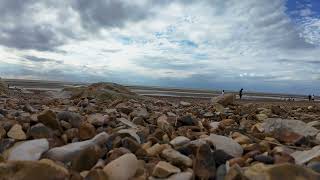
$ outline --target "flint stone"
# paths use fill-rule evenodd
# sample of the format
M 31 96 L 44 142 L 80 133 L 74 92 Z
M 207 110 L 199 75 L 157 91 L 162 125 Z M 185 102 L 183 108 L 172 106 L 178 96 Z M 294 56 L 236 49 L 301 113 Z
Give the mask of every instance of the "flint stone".
M 131 113 L 132 118 L 133 117 L 141 117 L 146 119 L 147 118 L 150 116 L 149 112 L 144 108 L 139 108 L 135 110 Z
M 180 105 L 181 105 L 185 107 L 191 106 L 191 103 L 183 101 L 180 101 Z
M 15 124 L 8 132 L 8 134 L 7 132 L 8 137 L 18 140 L 23 140 L 27 139 L 26 135 L 22 129 L 22 126 L 18 124 Z
M 28 133 L 29 135 L 35 139 L 48 138 L 54 137 L 53 136 L 53 132 L 52 130 L 41 123 L 39 123 L 31 127 Z
M 167 160 L 173 164 L 178 166 L 181 165 L 188 167 L 191 167 L 193 162 L 192 159 L 191 159 L 188 157 L 173 149 L 167 149 L 163 150 L 161 155 Z
M 302 166 L 292 164 L 284 163 L 285 164 L 273 165 L 255 164 L 255 165 L 248 168 L 244 173 L 245 176 L 250 180 L 264 179 L 265 180 L 279 180 L 288 179 L 295 180 L 299 179 L 304 180 L 319 180 L 320 178 L 320 174 L 315 172 L 310 169 L 306 168 Z
M 243 153 L 243 149 L 240 144 L 239 144 L 231 138 L 214 134 L 212 134 L 208 137 L 204 139 L 211 143 L 215 146 L 218 151 L 218 149 L 222 150 L 230 155 L 234 157 L 240 157 Z
M 195 176 L 199 178 L 200 179 L 214 179 L 214 178 L 216 174 L 216 169 L 215 158 L 213 153 L 209 145 L 208 144 L 204 144 L 200 146 L 197 151 L 196 158 L 195 157 L 193 168 Z
M 87 119 L 89 123 L 90 123 L 96 126 L 103 126 L 107 120 L 108 116 L 101 114 L 98 113 L 96 114 L 89 115 Z
M 36 162 L 30 161 L 10 161 L 12 162 L 2 163 L 0 165 L 0 179 L 3 180 L 64 180 L 69 178 L 69 174 L 67 170 L 61 167 L 53 162 L 47 163 L 49 162 L 35 161 Z
M 90 139 L 94 137 L 96 133 L 96 129 L 95 128 L 92 124 L 88 123 L 82 123 L 79 128 L 79 137 L 81 140 L 85 140 Z
M 140 138 L 137 134 L 137 130 L 135 129 L 122 129 L 117 132 L 120 134 L 128 134 L 132 137 L 140 144 L 141 144 L 141 142 Z
M 307 125 L 312 127 L 319 126 L 320 126 L 320 121 L 313 121 L 308 123 L 307 124 Z
M 188 138 L 183 136 L 179 136 L 177 137 L 176 137 L 172 140 L 170 142 L 171 145 L 175 147 L 181 146 L 190 142 L 191 140 Z
M 268 117 L 262 125 L 263 129 L 264 127 L 265 132 L 269 133 L 275 131 L 280 131 L 283 129 L 287 129 L 304 136 L 315 136 L 320 131 L 315 128 L 310 126 L 309 126 L 305 123 L 299 120 L 295 120 L 276 118 L 269 118 Z
M 171 164 L 164 161 L 160 161 L 155 167 L 152 173 L 152 175 L 156 177 L 163 178 L 168 177 L 169 175 L 181 172 L 181 170 L 179 168 L 172 165 Z
M 8 160 L 11 161 L 35 161 L 40 159 L 41 155 L 49 149 L 49 143 L 47 139 L 35 139 L 37 140 L 32 140 L 23 142 L 20 144 L 11 148 L 9 151 Z
M 166 179 L 168 180 L 191 180 L 193 176 L 193 173 L 191 172 L 183 172 L 179 173 L 172 175 L 171 176 Z
M 302 151 L 297 151 L 291 154 L 291 155 L 295 160 L 296 164 L 297 164 L 301 165 L 306 163 L 313 159 L 314 158 L 319 157 L 320 155 L 320 145 L 314 147 L 310 150 Z
M 50 149 L 44 156 L 50 159 L 63 162 L 69 162 L 81 153 L 82 151 L 91 146 L 98 145 L 100 146 L 105 144 L 107 141 L 109 137 L 109 136 L 107 133 L 103 132 L 97 135 L 92 139 L 80 142 L 77 142 L 65 145 L 65 146 L 58 147 Z
M 108 176 L 108 180 L 127 180 L 133 177 L 135 174 L 138 168 L 139 163 L 135 155 L 131 153 L 127 153 L 129 154 L 125 154 L 118 158 L 112 161 L 103 168 L 103 170 L 106 174 Z
M 37 118 L 38 118 L 38 121 L 49 127 L 53 129 L 59 129 L 59 130 L 61 129 L 59 121 L 56 119 L 56 115 L 53 111 L 49 110 L 45 110 L 39 114 Z
M 132 128 L 138 128 L 135 124 L 128 120 L 124 118 L 118 118 L 117 120 L 126 125 Z

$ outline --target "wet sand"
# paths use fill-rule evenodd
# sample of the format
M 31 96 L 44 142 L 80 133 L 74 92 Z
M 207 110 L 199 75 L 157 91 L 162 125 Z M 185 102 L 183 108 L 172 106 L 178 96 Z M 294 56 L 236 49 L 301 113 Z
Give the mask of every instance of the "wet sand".
M 204 102 L 208 101 L 210 98 L 221 95 L 221 91 L 215 90 L 188 89 L 174 88 L 159 87 L 145 86 L 135 86 L 129 85 L 125 87 L 127 87 L 132 91 L 136 93 L 141 95 L 160 98 L 171 99 L 188 99 L 192 100 L 196 99 Z M 56 81 L 35 80 L 13 79 L 4 79 L 9 84 L 11 88 L 19 88 L 29 90 L 57 91 L 64 89 L 62 88 L 77 86 L 87 85 L 87 83 L 68 82 Z M 304 104 L 307 100 L 307 96 L 287 94 L 266 93 L 254 92 L 245 92 L 243 97 L 240 102 L 282 102 L 293 103 L 292 101 L 288 102 L 284 100 L 290 98 L 295 98 L 295 103 L 302 101 Z M 237 94 L 239 92 L 227 91 L 225 93 L 233 93 Z M 236 99 L 239 99 L 238 95 Z

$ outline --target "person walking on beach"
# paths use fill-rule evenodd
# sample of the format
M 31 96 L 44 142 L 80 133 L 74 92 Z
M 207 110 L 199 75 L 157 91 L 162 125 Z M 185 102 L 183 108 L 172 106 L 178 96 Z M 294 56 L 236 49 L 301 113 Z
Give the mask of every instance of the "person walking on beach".
M 312 96 L 312 101 L 316 100 L 315 99 L 314 93 Z
M 243 88 L 241 88 L 240 92 L 239 90 L 239 96 L 241 100 L 242 98 L 243 92 Z
M 309 101 L 311 101 L 311 97 L 312 98 L 310 93 L 308 96 Z
M 226 91 L 222 90 L 222 96 L 224 96 L 225 92 Z

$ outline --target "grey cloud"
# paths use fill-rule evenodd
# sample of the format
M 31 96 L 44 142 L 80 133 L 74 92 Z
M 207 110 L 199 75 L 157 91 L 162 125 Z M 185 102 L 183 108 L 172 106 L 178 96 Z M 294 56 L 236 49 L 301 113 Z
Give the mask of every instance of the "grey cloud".
M 58 46 L 64 44 L 68 37 L 73 37 L 72 32 L 68 27 L 63 28 L 59 28 L 54 24 L 64 24 L 61 22 L 50 22 L 42 23 L 36 21 L 42 18 L 42 14 L 39 14 L 39 9 L 34 7 L 40 7 L 46 9 L 48 9 L 50 14 L 54 12 L 49 11 L 55 9 L 58 14 L 55 15 L 62 16 L 62 14 L 67 13 L 61 5 L 63 5 L 62 1 L 58 1 L 46 0 L 42 1 L 30 0 L 0 0 L 0 21 L 4 22 L 0 24 L 0 44 L 8 47 L 13 48 L 24 50 L 33 49 L 41 51 L 52 51 Z
M 24 56 L 25 59 L 29 61 L 42 63 L 43 62 L 51 62 L 59 64 L 61 64 L 64 62 L 60 60 L 58 60 L 45 58 L 41 58 L 34 56 Z
M 3 36 L 0 36 L 0 43 L 5 46 L 20 49 L 34 49 L 38 50 L 43 51 L 53 50 L 56 46 L 63 44 L 64 41 L 58 38 L 58 36 L 56 33 L 54 28 L 50 26 L 36 25 L 35 25 L 31 27 L 28 25 L 20 24 L 16 24 L 15 27 L 0 27 L 0 32 Z
M 287 63 L 302 64 L 307 64 L 316 65 L 320 65 L 320 60 L 311 60 L 295 59 L 277 59 L 276 61 L 280 63 Z
M 123 26 L 125 22 L 130 21 L 137 21 L 147 17 L 148 13 L 148 8 L 143 7 L 120 0 L 97 0 L 93 1 L 83 0 L 72 0 L 72 7 L 78 12 L 80 16 L 82 21 L 82 25 L 87 29 L 96 30 L 102 27 L 119 27 Z

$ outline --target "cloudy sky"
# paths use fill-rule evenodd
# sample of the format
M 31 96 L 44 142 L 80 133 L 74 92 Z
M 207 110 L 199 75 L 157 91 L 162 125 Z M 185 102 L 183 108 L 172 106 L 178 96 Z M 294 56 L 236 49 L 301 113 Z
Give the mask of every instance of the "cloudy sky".
M 243 88 L 253 91 L 303 93 L 320 93 L 320 0 L 133 0 L 0 0 L 0 76 L 10 78 L 42 79 L 87 82 L 104 81 L 110 81 L 127 84 L 138 84 L 194 88 L 235 89 Z

